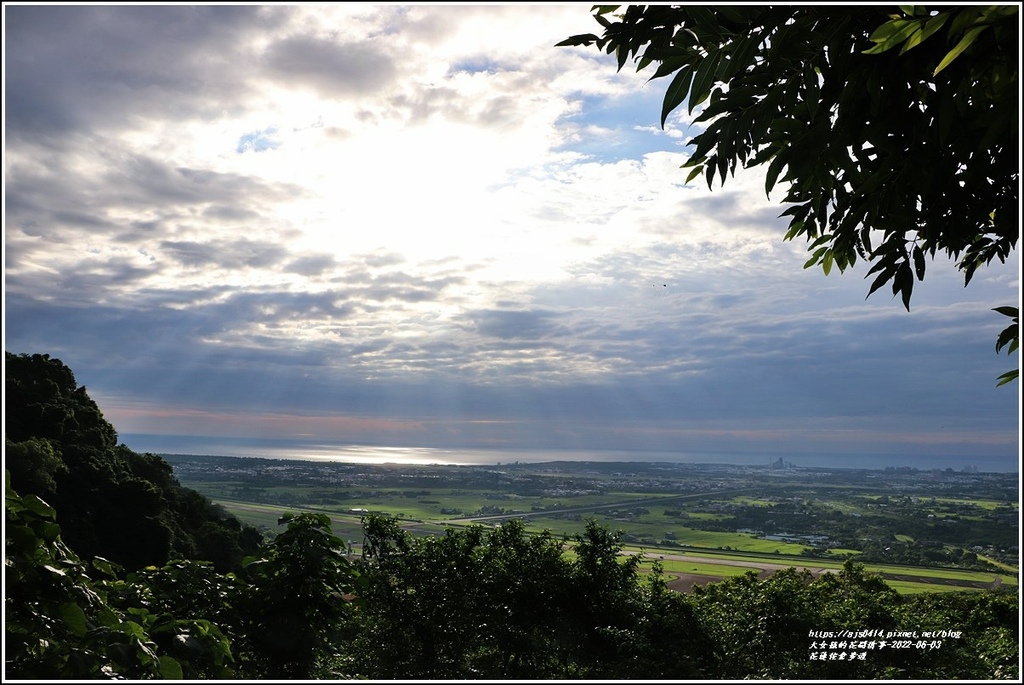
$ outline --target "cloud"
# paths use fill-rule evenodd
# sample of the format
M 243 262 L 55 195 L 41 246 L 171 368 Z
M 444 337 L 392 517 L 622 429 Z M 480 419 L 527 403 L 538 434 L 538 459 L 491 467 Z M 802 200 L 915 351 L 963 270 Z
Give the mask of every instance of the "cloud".
M 477 330 L 484 336 L 506 339 L 529 339 L 548 338 L 566 332 L 554 323 L 555 317 L 554 313 L 541 311 L 503 310 L 486 310 L 477 312 L 472 312 L 468 315 L 476 324 Z
M 1018 299 L 1018 259 L 979 272 L 969 290 L 945 260 L 929 263 L 927 279 L 916 286 L 911 315 L 881 290 L 868 300 L 862 263 L 842 275 L 802 269 L 805 245 L 784 242 L 783 206 L 765 196 L 763 174 L 743 170 L 724 187 L 685 182 L 687 119 L 674 115 L 663 132 L 658 119 L 663 88 L 591 49 L 553 47 L 561 38 L 594 28 L 581 6 L 375 6 L 350 4 L 326 6 L 6 6 L 7 136 L 5 155 L 5 342 L 10 350 L 59 355 L 131 430 L 150 430 L 172 416 L 175 431 L 313 432 L 334 439 L 515 446 L 765 449 L 880 449 L 880 444 L 935 449 L 1001 449 L 1015 434 L 1017 406 L 991 388 L 1009 359 L 990 354 L 1002 318 L 988 310 Z
M 308 277 L 321 275 L 334 269 L 337 265 L 336 259 L 331 255 L 322 254 L 318 255 L 311 255 L 296 258 L 285 267 L 287 271 L 293 272 Z
M 65 132 L 107 129 L 116 125 L 131 125 L 138 117 L 199 115 L 245 96 L 245 77 L 238 79 L 239 69 L 248 62 L 240 37 L 268 28 L 267 13 L 255 6 L 105 7 L 12 6 L 5 9 L 5 53 L 7 61 L 6 121 L 8 141 L 29 137 L 53 141 L 55 136 Z
M 284 246 L 274 243 L 244 240 L 223 240 L 207 243 L 188 241 L 165 241 L 159 244 L 163 253 L 186 267 L 212 267 L 232 270 L 246 268 L 272 268 L 281 264 L 287 256 L 287 251 Z
M 314 36 L 295 35 L 272 42 L 264 51 L 262 59 L 267 74 L 288 87 L 303 86 L 314 88 L 320 96 L 335 97 L 372 94 L 386 88 L 397 75 L 397 69 L 391 58 L 382 48 L 382 43 L 374 41 L 347 42 Z

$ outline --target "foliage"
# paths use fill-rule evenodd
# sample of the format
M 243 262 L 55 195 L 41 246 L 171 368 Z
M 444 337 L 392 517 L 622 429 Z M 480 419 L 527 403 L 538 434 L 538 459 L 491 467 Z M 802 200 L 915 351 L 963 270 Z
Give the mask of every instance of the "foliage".
M 245 526 L 199 493 L 182 487 L 173 476 L 171 466 L 154 454 L 138 454 L 117 442 L 116 431 L 65 364 L 44 354 L 18 355 L 5 353 L 5 458 L 9 463 L 14 487 L 22 494 L 42 497 L 61 513 L 64 540 L 83 558 L 105 557 L 131 570 L 164 564 L 174 557 L 211 560 L 221 572 L 240 568 L 242 558 L 258 549 L 262 536 L 255 528 Z
M 112 579 L 102 581 L 110 603 L 133 615 L 144 617 L 149 625 L 149 633 L 161 654 L 169 655 L 182 663 L 184 677 L 208 679 L 229 678 L 235 676 L 234 657 L 231 650 L 232 630 L 238 621 L 237 598 L 246 586 L 233 574 L 219 575 L 207 561 L 173 560 L 161 568 L 148 567 L 120 578 L 120 569 L 107 564 Z
M 901 597 L 876 576 L 849 561 L 839 573 L 817 577 L 790 568 L 760 580 L 753 572 L 683 594 L 669 590 L 657 564 L 644 582 L 637 557 L 625 557 L 617 535 L 591 521 L 566 554 L 565 541 L 545 533 L 531 536 L 517 519 L 490 530 L 478 526 L 416 539 L 400 528 L 396 519 L 366 517 L 364 557 L 355 567 L 343 557 L 344 542 L 331 533 L 327 515 L 307 514 L 281 519 L 289 527 L 247 565 L 246 578 L 218 574 L 209 562 L 179 561 L 126 574 L 106 559 L 94 559 L 91 569 L 63 544 L 53 510 L 36 496 L 20 497 L 8 487 L 5 590 L 7 676 L 16 678 L 333 679 L 344 677 L 435 679 L 880 679 L 1017 678 L 1019 634 L 1016 594 L 989 592 Z M 944 640 L 940 649 L 874 649 L 865 660 L 809 660 L 816 631 L 864 630 L 959 631 L 960 638 Z
M 645 587 L 638 573 L 639 558 L 622 557 L 617 536 L 593 522 L 575 539 L 571 559 L 562 549 L 566 542 L 546 533 L 528 535 L 521 521 L 511 520 L 489 531 L 479 526 L 447 530 L 443 536 L 415 538 L 399 528 L 395 520 L 371 516 L 364 521 L 366 536 L 358 586 L 361 601 L 358 630 L 352 647 L 358 673 L 373 678 L 515 679 L 689 677 L 710 672 L 708 643 L 683 597 L 667 590 L 659 577 Z
M 351 613 L 345 594 L 352 589 L 353 574 L 350 562 L 344 556 L 345 542 L 331 533 L 330 518 L 323 514 L 304 513 L 295 516 L 287 515 L 280 520 L 288 527 L 261 550 L 259 556 L 247 560 L 246 575 L 250 581 L 239 601 L 240 620 L 239 653 L 247 677 L 281 679 L 303 679 L 332 677 L 333 646 L 338 640 Z
M 395 520 L 369 516 L 365 521 L 364 557 L 360 565 L 359 593 L 364 602 L 364 611 L 357 640 L 356 655 L 359 672 L 374 678 L 402 677 L 444 679 L 471 677 L 467 659 L 484 621 L 480 615 L 483 568 L 480 551 L 484 535 L 480 526 L 464 530 L 447 530 L 443 536 L 413 538 L 399 528 Z
M 994 679 L 1019 680 L 1019 596 L 1014 592 L 954 593 L 929 594 L 912 597 L 899 611 L 903 624 L 921 631 L 960 631 L 961 637 L 954 639 L 944 639 L 941 649 L 922 657 L 914 667 L 914 677 L 932 680 L 953 679 Z
M 573 572 L 571 579 L 571 593 L 575 598 L 568 610 L 569 627 L 580 635 L 578 652 L 581 665 L 579 676 L 591 678 L 644 679 L 688 679 L 708 677 L 718 671 L 720 651 L 711 639 L 706 626 L 699 621 L 690 602 L 667 589 L 660 567 L 656 565 L 647 583 L 642 585 L 639 572 L 641 556 L 632 554 L 623 557 L 622 537 L 590 519 L 583 533 L 575 537 Z
M 15 443 L 9 439 L 5 439 L 4 458 L 5 468 L 11 472 L 13 481 L 22 484 L 27 492 L 42 493 L 53 493 L 56 489 L 56 476 L 67 472 L 67 468 L 53 443 L 45 438 L 30 438 L 30 439 Z
M 997 340 L 996 347 L 997 354 L 1005 347 L 1008 355 L 1012 355 L 1018 348 L 1019 344 L 1019 310 L 1015 307 L 1004 306 L 995 308 L 994 310 L 1012 319 L 1012 323 L 1001 332 Z M 1019 368 L 1010 370 L 998 377 L 999 381 L 997 385 L 1003 385 L 1019 377 Z
M 947 593 L 902 598 L 876 575 L 866 573 L 862 566 L 848 561 L 839 574 L 827 573 L 815 579 L 808 571 L 783 570 L 759 581 L 754 572 L 694 590 L 695 610 L 722 652 L 719 678 L 800 679 L 891 679 L 1016 678 L 1018 653 L 1017 595 L 1007 593 Z M 818 661 L 807 658 L 814 651 L 837 652 L 836 642 L 842 642 L 841 652 L 866 652 L 866 659 Z M 889 631 L 911 633 L 911 648 L 895 648 L 889 640 L 886 646 L 878 646 Z M 957 639 L 924 638 L 925 631 L 947 631 L 960 633 Z M 865 630 L 883 630 L 883 636 L 846 637 Z M 820 633 L 831 633 L 831 638 L 819 639 Z M 873 645 L 864 650 L 863 642 Z
M 1016 5 L 927 8 L 920 6 L 741 6 L 657 5 L 645 6 L 594 6 L 594 18 L 604 27 L 603 35 L 581 34 L 562 41 L 558 46 L 593 45 L 616 57 L 619 70 L 633 57 L 639 72 L 655 64 L 652 79 L 672 76 L 663 101 L 661 122 L 684 103 L 701 131 L 690 140 L 689 181 L 703 174 L 710 188 L 716 176 L 723 182 L 740 167 L 766 166 L 766 192 L 785 182 L 789 240 L 803 237 L 812 253 L 804 268 L 819 265 L 827 276 L 834 267 L 842 271 L 860 259 L 871 263 L 869 295 L 888 283 L 908 311 L 915 280 L 924 280 L 927 257 L 942 252 L 955 259 L 967 285 L 979 267 L 1008 257 L 1019 237 L 1019 9 Z M 1016 320 L 1000 336 L 997 350 L 1019 338 L 1015 307 L 1002 312 Z
M 474 671 L 492 677 L 506 679 L 558 678 L 571 669 L 565 621 L 571 604 L 567 599 L 574 596 L 571 568 L 564 555 L 564 540 L 548 531 L 529 535 L 520 519 L 513 519 L 489 531 L 481 551 L 482 591 L 481 643 L 474 658 Z
M 222 662 L 227 653 L 227 642 L 218 638 L 217 628 L 205 620 L 189 621 L 154 615 L 142 607 L 120 608 L 108 600 L 108 587 L 90 579 L 88 566 L 63 542 L 54 509 L 35 495 L 20 496 L 11 488 L 8 474 L 5 487 L 5 676 L 18 679 L 179 678 L 195 672 L 190 659 Z M 164 636 L 166 644 L 186 644 L 192 635 L 214 636 L 213 643 L 207 640 L 187 651 L 178 650 L 179 658 L 159 653 L 156 640 Z M 94 570 L 111 573 L 114 566 L 102 558 L 93 561 Z M 219 669 L 218 675 L 230 673 Z

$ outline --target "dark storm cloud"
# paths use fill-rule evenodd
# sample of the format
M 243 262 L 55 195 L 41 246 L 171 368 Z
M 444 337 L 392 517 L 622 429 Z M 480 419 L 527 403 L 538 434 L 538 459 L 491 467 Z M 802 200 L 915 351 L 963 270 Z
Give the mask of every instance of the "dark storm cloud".
M 692 225 L 697 221 L 703 224 L 718 227 L 722 232 L 720 237 L 741 231 L 747 234 L 761 234 L 776 239 L 784 235 L 788 227 L 785 218 L 778 218 L 787 205 L 765 205 L 761 202 L 752 207 L 750 194 L 742 191 L 716 188 L 710 195 L 694 196 L 693 188 L 682 189 L 676 215 L 667 219 L 641 221 L 643 232 L 664 237 L 673 244 L 689 242 L 688 237 L 693 234 Z M 715 247 L 721 250 L 725 247 L 720 239 Z
M 477 330 L 484 336 L 506 339 L 526 339 L 549 338 L 565 332 L 557 321 L 557 316 L 554 312 L 542 311 L 495 310 L 483 310 L 468 313 L 467 317 L 475 322 Z
M 191 298 L 180 292 L 139 293 L 135 307 L 106 305 L 101 303 L 76 303 L 70 298 L 61 305 L 18 294 L 7 293 L 8 316 L 18 324 L 6 330 L 8 346 L 26 350 L 54 351 L 89 358 L 91 364 L 113 359 L 144 365 L 156 358 L 165 358 L 168 365 L 188 366 L 192 357 L 203 359 L 220 349 L 222 354 L 235 355 L 210 340 L 244 331 L 254 324 L 275 326 L 290 322 L 340 322 L 351 314 L 353 307 L 336 293 L 243 292 L 226 288 L 212 288 L 192 293 Z M 303 346 L 279 340 L 277 351 L 271 343 L 259 356 L 268 359 L 285 359 L 303 350 Z
M 209 203 L 222 210 L 231 207 L 233 221 L 238 218 L 240 212 L 253 211 L 247 206 L 255 201 L 281 200 L 302 195 L 304 191 L 297 185 L 288 184 L 270 185 L 260 179 L 240 174 L 176 166 L 156 157 L 138 154 L 130 155 L 122 154 L 110 164 L 100 187 L 110 189 L 103 194 L 108 200 L 138 207 L 159 207 L 163 205 L 200 206 Z
M 459 275 L 442 275 L 438 276 L 420 275 L 401 272 L 396 272 L 373 277 L 368 287 L 362 292 L 377 299 L 397 299 L 409 302 L 420 302 L 438 299 L 440 294 L 452 286 L 464 283 L 466 279 Z
M 15 162 L 8 171 L 6 193 L 7 219 L 25 232 L 71 243 L 79 242 L 76 232 L 85 232 L 96 238 L 102 233 L 129 243 L 177 231 L 182 223 L 196 222 L 197 215 L 220 223 L 263 222 L 261 211 L 266 203 L 301 197 L 305 191 L 292 184 L 272 184 L 250 176 L 176 166 L 164 160 L 144 154 L 108 151 L 107 163 L 101 172 L 82 171 L 59 161 L 42 169 Z M 126 210 L 160 216 L 143 220 L 123 217 Z
M 334 269 L 337 265 L 336 259 L 330 255 L 310 255 L 295 259 L 285 266 L 285 270 L 294 273 L 306 276 L 317 276 Z
M 316 293 L 298 292 L 250 292 L 236 292 L 222 302 L 211 303 L 205 307 L 208 319 L 223 322 L 223 330 L 233 327 L 243 327 L 248 324 L 256 323 L 274 326 L 296 322 L 306 322 L 312 324 L 323 322 L 335 323 L 345 319 L 354 312 L 354 306 L 347 301 L 343 294 L 329 291 Z
M 219 222 L 237 223 L 251 221 L 260 218 L 260 213 L 246 208 L 221 205 L 212 205 L 203 210 L 203 216 L 208 219 L 215 220 Z
M 224 269 L 255 268 L 272 268 L 284 262 L 288 256 L 288 248 L 276 243 L 246 240 L 216 240 L 202 243 L 193 241 L 164 241 L 159 244 L 164 254 L 187 267 L 198 267 L 213 266 Z
M 11 297 L 13 293 L 30 294 L 36 297 L 58 300 L 70 306 L 86 306 L 108 299 L 110 294 L 138 288 L 154 275 L 155 269 L 124 258 L 105 260 L 83 260 L 75 270 L 60 271 L 49 269 L 30 269 L 5 276 L 6 297 Z
M 359 257 L 361 261 L 369 267 L 378 268 L 393 266 L 404 263 L 406 260 L 404 256 L 395 252 L 382 253 L 363 255 Z
M 397 68 L 391 56 L 381 49 L 381 42 L 374 41 L 347 42 L 335 39 L 296 35 L 270 44 L 261 57 L 268 75 L 289 86 L 299 85 L 312 87 L 322 96 L 346 96 L 373 93 L 387 87 L 397 74 Z
M 245 92 L 245 76 L 238 71 L 249 61 L 244 54 L 233 52 L 241 35 L 268 27 L 273 14 L 255 6 L 32 6 L 5 6 L 6 122 L 8 141 L 30 135 L 45 140 L 75 129 L 90 129 L 129 122 L 133 117 L 160 114 L 197 115 L 232 107 Z

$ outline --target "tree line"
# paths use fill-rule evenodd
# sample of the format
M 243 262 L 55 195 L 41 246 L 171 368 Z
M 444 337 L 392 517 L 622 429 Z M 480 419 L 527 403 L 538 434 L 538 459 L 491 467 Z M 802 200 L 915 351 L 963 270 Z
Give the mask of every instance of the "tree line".
M 448 530 L 442 535 L 415 538 L 389 517 L 364 517 L 362 555 L 351 557 L 325 514 L 285 515 L 281 534 L 266 540 L 199 495 L 178 485 L 167 463 L 155 455 L 139 455 L 116 443 L 116 433 L 65 365 L 47 355 L 7 355 L 5 467 L 5 678 L 42 680 L 99 678 L 136 679 L 804 679 L 1015 679 L 1018 675 L 1018 598 L 1014 591 L 901 596 L 878 577 L 849 562 L 839 573 L 817 577 L 790 568 L 760 580 L 753 572 L 683 594 L 672 591 L 658 564 L 647 573 L 636 556 L 624 555 L 620 537 L 592 520 L 580 535 L 529 534 L 520 521 Z M 905 648 L 880 640 L 825 641 L 819 634 L 864 631 L 956 631 L 960 637 L 918 641 Z

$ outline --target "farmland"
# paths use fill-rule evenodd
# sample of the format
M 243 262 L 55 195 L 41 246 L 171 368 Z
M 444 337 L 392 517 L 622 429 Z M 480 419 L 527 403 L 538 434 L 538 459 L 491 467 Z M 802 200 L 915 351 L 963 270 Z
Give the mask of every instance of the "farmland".
M 657 558 L 671 585 L 680 589 L 750 572 L 761 575 L 792 566 L 818 573 L 837 571 L 850 556 L 906 593 L 1018 585 L 1018 484 L 1016 474 L 988 474 L 907 470 L 798 469 L 702 464 L 563 462 L 493 466 L 404 466 L 174 455 L 165 455 L 182 484 L 202 492 L 237 516 L 273 535 L 283 512 L 314 511 L 330 515 L 336 533 L 358 554 L 362 541 L 361 518 L 370 513 L 394 518 L 416 535 L 442 534 L 447 527 L 493 526 L 511 518 L 520 518 L 531 532 L 546 530 L 569 537 L 580 534 L 590 519 L 620 533 L 627 552 L 646 555 L 645 569 Z

